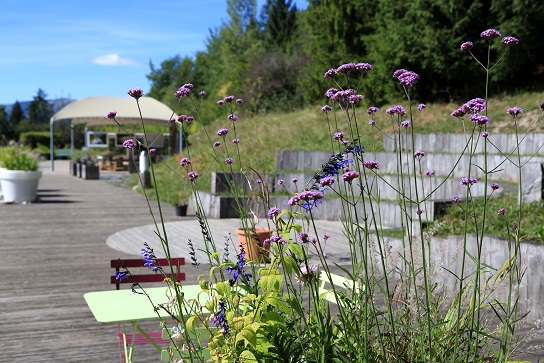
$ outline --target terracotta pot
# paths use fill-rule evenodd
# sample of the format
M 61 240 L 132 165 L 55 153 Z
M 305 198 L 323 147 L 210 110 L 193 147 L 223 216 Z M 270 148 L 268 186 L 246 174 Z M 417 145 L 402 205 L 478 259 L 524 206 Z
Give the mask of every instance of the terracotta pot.
M 272 230 L 265 228 L 256 228 L 255 231 L 258 237 L 258 241 L 251 237 L 251 231 L 246 232 L 249 237 L 249 242 L 246 236 L 245 230 L 241 229 L 236 230 L 238 236 L 239 246 L 243 247 L 246 254 L 246 259 L 260 263 L 266 263 L 270 262 L 269 245 L 263 247 L 263 241 L 268 238 L 270 238 L 272 234 Z

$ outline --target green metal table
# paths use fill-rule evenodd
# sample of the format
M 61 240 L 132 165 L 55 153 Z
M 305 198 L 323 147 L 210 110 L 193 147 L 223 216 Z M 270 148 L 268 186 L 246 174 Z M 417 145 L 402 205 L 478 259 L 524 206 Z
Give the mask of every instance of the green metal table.
M 161 309 L 154 311 L 153 305 L 163 304 L 168 303 L 171 299 L 174 291 L 165 287 L 145 288 L 147 295 L 134 293 L 131 289 L 119 290 L 114 290 L 91 292 L 84 294 L 84 298 L 95 318 L 98 322 L 107 323 L 120 323 L 122 326 L 123 342 L 126 362 L 131 362 L 134 349 L 134 339 L 136 331 L 140 333 L 161 353 L 162 349 L 137 322 L 145 320 L 165 318 L 169 317 L 168 313 Z M 202 291 L 199 285 L 184 285 L 181 290 L 184 294 L 184 300 L 187 301 L 194 299 L 199 299 L 199 293 Z M 133 332 L 131 343 L 127 342 L 126 331 L 124 325 L 126 323 L 131 323 Z M 203 294 L 201 299 L 202 306 L 205 302 L 202 298 L 208 298 L 209 294 Z

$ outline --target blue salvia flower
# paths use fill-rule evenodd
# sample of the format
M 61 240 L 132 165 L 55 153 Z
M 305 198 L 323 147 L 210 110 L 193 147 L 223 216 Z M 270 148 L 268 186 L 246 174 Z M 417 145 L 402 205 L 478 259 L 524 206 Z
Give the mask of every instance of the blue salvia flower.
M 226 335 L 229 333 L 229 326 L 226 317 L 226 308 L 224 299 L 220 299 L 218 303 L 218 312 L 213 314 L 211 317 L 213 322 L 216 326 L 221 328 L 223 334 Z
M 158 264 L 158 260 L 151 247 L 145 242 L 144 243 L 145 247 L 141 249 L 141 253 L 143 257 L 144 262 L 144 266 L 147 267 L 155 272 L 162 270 L 162 269 Z
M 240 275 L 244 277 L 249 284 L 250 278 L 251 280 L 252 274 L 250 273 L 246 273 L 244 268 L 245 264 L 245 252 L 243 248 L 241 248 L 241 252 L 238 256 L 238 260 L 237 264 L 233 267 L 227 267 L 226 269 L 229 276 L 231 276 L 229 282 L 232 287 L 237 281 Z
M 116 281 L 120 281 L 128 279 L 130 276 L 130 274 L 128 270 L 126 271 L 116 271 L 115 274 Z

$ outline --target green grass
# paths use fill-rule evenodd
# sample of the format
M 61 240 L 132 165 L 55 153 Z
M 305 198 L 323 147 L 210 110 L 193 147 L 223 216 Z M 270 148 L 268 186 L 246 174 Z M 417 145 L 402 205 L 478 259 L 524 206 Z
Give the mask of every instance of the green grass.
M 517 201 L 517 193 L 502 193 L 492 197 L 487 202 L 486 234 L 492 234 L 504 238 L 508 238 L 513 236 L 516 221 L 518 217 L 519 209 Z M 522 205 L 522 214 L 520 235 L 524 236 L 524 239 L 541 242 L 544 242 L 544 201 L 538 201 Z M 438 229 L 438 236 L 445 236 L 453 234 L 458 235 L 464 235 L 465 231 L 465 225 L 464 214 L 465 203 L 460 201 L 458 205 L 451 205 L 444 217 L 438 222 L 445 222 L 443 226 Z M 481 199 L 474 199 L 474 208 L 470 207 L 469 210 L 473 210 L 477 213 L 471 213 L 471 220 L 467 225 L 467 233 L 477 233 L 476 229 L 476 225 L 481 225 L 481 219 L 485 200 Z M 507 211 L 505 215 L 500 215 L 496 212 L 502 207 Z M 474 219 L 478 222 L 474 224 Z

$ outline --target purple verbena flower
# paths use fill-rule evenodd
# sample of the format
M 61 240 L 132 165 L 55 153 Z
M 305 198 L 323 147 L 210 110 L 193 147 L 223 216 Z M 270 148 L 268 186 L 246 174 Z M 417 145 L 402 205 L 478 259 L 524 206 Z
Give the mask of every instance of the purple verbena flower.
M 319 182 L 322 187 L 329 186 L 333 185 L 335 182 L 335 178 L 331 176 L 326 176 L 328 177 L 321 178 L 319 181 Z
M 335 69 L 329 69 L 326 73 L 325 71 L 324 78 L 335 78 L 333 77 L 337 74 L 337 70 Z
M 225 137 L 228 133 L 228 129 L 224 128 L 222 128 L 218 130 L 217 133 L 218 136 Z
M 232 95 L 225 97 L 224 100 L 225 102 L 230 103 L 235 100 L 235 97 Z
M 499 183 L 491 183 L 490 186 L 492 190 L 497 190 L 501 188 L 499 187 L 501 187 Z
M 419 159 L 420 159 L 425 156 L 425 152 L 421 151 L 416 151 L 413 155 L 414 158 Z
M 240 143 L 240 139 L 238 138 L 234 139 L 231 141 L 235 144 L 239 144 Z
M 297 237 L 300 242 L 300 243 L 305 244 L 309 243 L 310 240 L 309 237 L 308 233 L 304 231 L 300 231 L 302 232 L 298 233 Z
M 228 119 L 232 121 L 237 121 L 238 118 L 237 117 L 234 113 L 230 113 L 232 114 L 229 114 Z
M 298 178 L 294 177 L 296 178 L 292 178 L 292 182 L 296 184 L 298 182 Z
M 451 113 L 451 116 L 454 117 L 463 118 L 461 117 L 465 116 L 465 112 L 460 108 L 456 110 Z
M 225 161 L 225 163 L 229 165 L 233 163 L 233 159 L 229 157 L 230 158 L 226 158 Z
M 198 177 L 199 176 L 197 172 L 193 171 L 192 171 L 188 173 L 188 177 L 190 182 L 194 182 Z
M 276 243 L 284 245 L 288 244 L 287 243 L 280 235 L 272 235 L 271 237 L 266 239 L 263 241 L 263 245 L 271 245 L 272 243 Z
M 370 120 L 368 123 L 369 125 L 374 126 L 376 123 L 376 121 L 374 120 Z
M 419 104 L 418 106 L 418 110 L 421 111 L 426 108 L 426 105 L 424 104 Z
M 143 96 L 144 94 L 142 89 L 140 88 L 133 88 L 131 89 L 127 92 L 129 95 L 137 100 Z
M 400 105 L 398 105 L 387 109 L 386 112 L 387 114 L 392 115 L 397 114 L 401 115 L 405 115 L 406 114 L 406 110 Z
M 471 41 L 468 41 L 461 44 L 460 49 L 462 51 L 464 51 L 472 49 L 474 45 L 473 44 Z
M 481 134 L 481 137 L 486 138 L 489 136 L 489 132 L 485 131 L 484 130 Z
M 303 285 L 316 279 L 317 279 L 318 275 L 318 266 L 314 264 L 309 264 L 307 268 L 306 263 L 304 263 L 300 265 L 300 273 L 298 277 L 298 281 Z
M 127 139 L 129 140 L 125 140 L 122 145 L 123 145 L 123 147 L 131 149 L 135 147 L 136 147 L 136 142 L 132 139 Z
M 199 94 L 201 97 L 205 97 L 206 96 L 206 92 L 204 91 L 200 91 Z
M 363 164 L 365 168 L 373 170 L 374 169 L 379 169 L 379 165 L 376 161 L 370 160 L 366 161 Z
M 333 97 L 338 91 L 338 89 L 334 88 L 330 88 L 325 94 L 326 97 L 329 98 Z
M 417 73 L 410 71 L 403 70 L 399 70 L 395 72 L 393 77 L 398 79 L 401 85 L 406 86 L 410 86 L 410 87 L 415 85 L 419 79 L 419 75 Z
M 366 112 L 367 115 L 371 116 L 375 113 L 379 112 L 379 108 L 372 106 L 368 108 Z
M 343 139 L 345 135 L 345 133 L 341 131 L 340 132 L 336 132 L 333 136 L 333 139 L 338 140 L 343 140 Z
M 505 208 L 501 208 L 498 210 L 498 214 L 501 215 L 505 215 L 507 211 Z
M 326 112 L 328 112 L 332 110 L 332 107 L 328 105 L 326 105 L 322 107 L 321 110 L 321 111 Z
M 480 34 L 480 38 L 481 37 L 485 39 L 490 40 L 496 37 L 500 37 L 501 35 L 501 34 L 498 30 L 494 29 L 487 29 Z
M 411 126 L 412 125 L 411 121 L 407 120 L 405 120 L 401 122 L 400 125 L 400 126 L 405 127 L 406 127 L 406 128 Z
M 307 212 L 315 207 L 317 207 L 317 203 L 322 203 L 323 193 L 316 191 L 309 190 L 305 190 L 300 193 L 296 195 L 289 199 L 288 204 L 292 206 L 297 205 L 301 205 Z
M 431 169 L 432 170 L 427 170 L 426 173 L 427 176 L 433 176 L 435 175 L 435 171 Z
M 276 207 L 271 207 L 273 208 L 270 208 L 267 214 L 268 214 L 268 218 L 274 220 L 281 212 L 281 210 L 280 209 Z
M 509 46 L 510 45 L 516 45 L 520 42 L 519 41 L 517 38 L 510 36 L 506 36 L 500 41 L 503 43 Z
M 470 121 L 477 124 L 478 125 L 482 126 L 484 125 L 488 125 L 489 123 L 489 117 L 479 114 L 472 114 L 470 117 Z
M 180 165 L 183 167 L 187 167 L 192 164 L 191 160 L 186 157 L 180 159 Z
M 355 64 L 351 62 L 352 63 L 347 63 L 342 65 L 337 68 L 337 73 L 342 73 L 346 74 L 350 72 L 352 70 L 356 68 L 356 66 Z
M 149 150 L 149 154 L 152 155 L 154 155 L 156 153 L 156 149 L 154 148 L 150 148 Z
M 221 142 L 217 141 L 215 142 L 214 143 L 214 147 L 219 147 L 221 144 Z
M 109 119 L 114 119 L 117 114 L 117 111 L 113 110 L 111 111 L 109 111 L 106 116 Z
M 184 86 L 180 87 L 176 92 L 175 95 L 178 99 L 181 98 L 189 96 L 191 89 L 192 88 L 188 88 Z
M 459 201 L 459 197 L 454 195 L 454 196 L 451 197 L 451 201 L 455 203 L 457 203 Z
M 515 106 L 515 107 L 507 109 L 507 113 L 514 117 L 522 113 L 523 113 L 523 109 L 517 106 Z
M 278 185 L 283 185 L 284 184 L 284 180 L 283 179 L 279 179 L 277 182 Z
M 187 117 L 186 115 L 185 121 L 188 123 L 190 123 L 195 120 L 194 116 L 189 115 Z
M 477 98 L 470 100 L 461 107 L 461 108 L 465 114 L 474 113 L 478 113 L 484 111 L 486 108 L 486 102 L 484 99 L 480 98 Z
M 346 182 L 350 183 L 355 179 L 359 177 L 359 173 L 356 171 L 347 171 L 342 175 L 342 179 Z
M 221 106 L 224 105 L 225 101 L 224 103 L 224 100 L 218 100 L 217 103 L 217 105 Z
M 243 100 L 240 98 L 239 98 L 235 101 L 237 105 L 238 103 L 238 105 L 243 103 Z
M 357 63 L 354 68 L 360 71 L 368 71 L 373 69 L 372 65 L 368 63 Z

